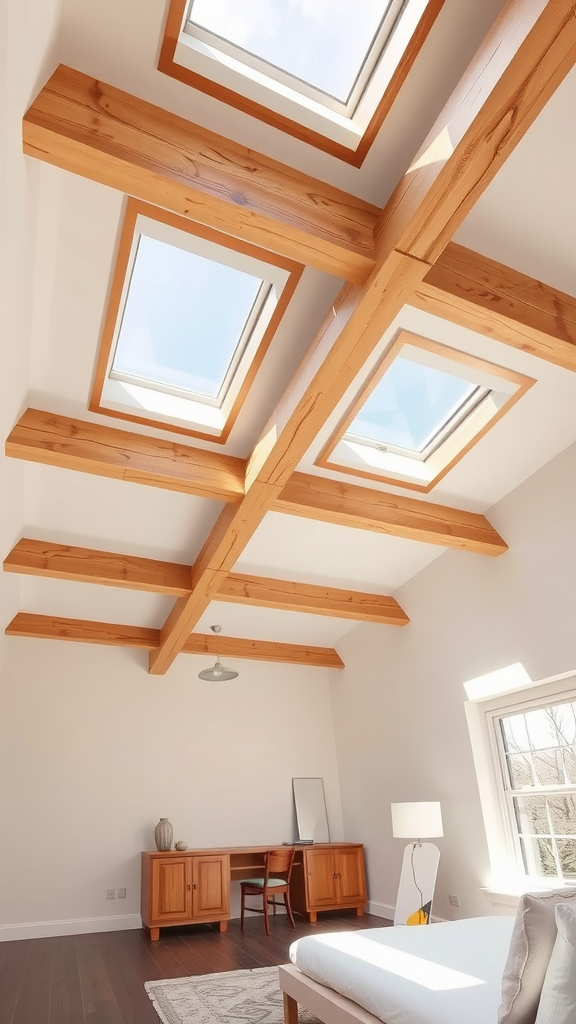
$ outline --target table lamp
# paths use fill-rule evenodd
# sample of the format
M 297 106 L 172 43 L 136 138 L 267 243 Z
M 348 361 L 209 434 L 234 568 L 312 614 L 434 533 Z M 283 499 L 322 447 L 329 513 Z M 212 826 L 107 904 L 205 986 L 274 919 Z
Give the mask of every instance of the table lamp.
M 440 852 L 434 844 L 421 841 L 427 838 L 443 836 L 443 831 L 440 802 L 429 802 L 391 803 L 393 837 L 399 838 L 409 838 L 413 840 L 405 847 L 394 918 L 394 925 L 403 924 L 412 925 L 430 923 L 431 910 Z

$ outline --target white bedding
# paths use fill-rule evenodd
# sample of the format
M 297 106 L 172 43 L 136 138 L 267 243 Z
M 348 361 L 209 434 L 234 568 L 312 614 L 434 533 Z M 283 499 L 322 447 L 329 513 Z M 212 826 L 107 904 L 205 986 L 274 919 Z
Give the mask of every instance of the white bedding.
M 403 926 L 308 936 L 295 941 L 290 948 L 290 959 L 304 974 L 350 999 L 388 1024 L 496 1024 L 501 997 L 501 981 L 515 917 L 482 917 L 425 926 Z

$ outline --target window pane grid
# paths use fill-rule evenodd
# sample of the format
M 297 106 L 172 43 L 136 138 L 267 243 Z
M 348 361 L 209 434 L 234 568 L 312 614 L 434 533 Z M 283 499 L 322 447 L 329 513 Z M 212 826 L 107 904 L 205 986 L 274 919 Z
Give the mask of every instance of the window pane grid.
M 527 874 L 573 881 L 576 877 L 576 770 L 576 701 L 526 710 L 518 714 L 504 716 L 497 719 L 506 801 L 524 869 Z

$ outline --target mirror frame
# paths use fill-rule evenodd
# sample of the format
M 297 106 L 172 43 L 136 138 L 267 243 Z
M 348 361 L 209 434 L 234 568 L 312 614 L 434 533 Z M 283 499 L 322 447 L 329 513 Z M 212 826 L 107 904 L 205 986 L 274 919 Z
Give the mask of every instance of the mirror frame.
M 322 777 L 292 777 L 293 796 L 298 830 L 299 841 L 311 840 L 315 843 L 330 842 L 330 837 L 323 781 Z M 316 788 L 315 799 L 315 813 L 316 825 L 312 836 L 304 834 L 305 826 L 305 810 L 303 802 L 303 793 L 297 791 L 302 788 L 296 785 L 300 782 L 315 782 L 319 784 Z

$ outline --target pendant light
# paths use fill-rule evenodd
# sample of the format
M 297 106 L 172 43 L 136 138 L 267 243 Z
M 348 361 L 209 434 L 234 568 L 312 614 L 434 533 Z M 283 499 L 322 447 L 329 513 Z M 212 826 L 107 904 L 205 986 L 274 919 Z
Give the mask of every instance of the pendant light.
M 203 670 L 198 674 L 200 679 L 214 682 L 227 681 L 238 677 L 239 673 L 233 669 L 227 669 L 220 663 L 218 653 L 218 637 L 221 631 L 221 625 L 213 625 L 209 627 L 216 637 L 216 662 L 214 666 L 208 669 Z

